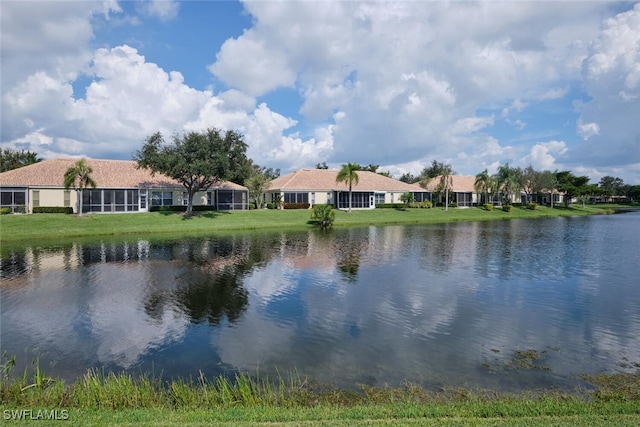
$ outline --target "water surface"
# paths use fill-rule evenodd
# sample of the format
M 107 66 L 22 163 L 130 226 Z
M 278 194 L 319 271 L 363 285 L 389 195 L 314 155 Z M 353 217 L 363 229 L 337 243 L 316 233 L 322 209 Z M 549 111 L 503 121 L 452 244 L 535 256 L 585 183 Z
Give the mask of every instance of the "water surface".
M 400 384 L 406 380 L 432 387 L 447 385 L 518 390 L 536 388 L 570 388 L 580 384 L 579 373 L 624 372 L 640 362 L 640 308 L 639 253 L 640 211 L 620 215 L 412 226 L 370 227 L 294 233 L 253 233 L 172 240 L 128 240 L 26 248 L 1 253 L 1 350 L 17 356 L 22 366 L 37 357 L 47 373 L 72 381 L 90 368 L 138 373 L 150 371 L 165 378 L 261 371 L 265 375 L 295 371 L 312 379 L 341 386 Z

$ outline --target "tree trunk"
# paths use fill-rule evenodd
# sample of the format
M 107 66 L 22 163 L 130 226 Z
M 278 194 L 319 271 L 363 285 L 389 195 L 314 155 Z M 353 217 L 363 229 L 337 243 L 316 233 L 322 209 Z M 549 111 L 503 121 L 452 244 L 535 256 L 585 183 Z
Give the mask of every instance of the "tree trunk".
M 445 188 L 445 211 L 448 211 L 449 200 L 448 195 L 449 193 L 448 189 L 448 185 L 446 185 Z
M 78 216 L 82 216 L 82 189 L 76 189 L 77 198 L 77 202 Z
M 193 198 L 196 192 L 191 189 L 188 189 L 187 193 L 188 195 L 188 201 L 186 213 L 187 216 L 191 216 L 193 211 Z

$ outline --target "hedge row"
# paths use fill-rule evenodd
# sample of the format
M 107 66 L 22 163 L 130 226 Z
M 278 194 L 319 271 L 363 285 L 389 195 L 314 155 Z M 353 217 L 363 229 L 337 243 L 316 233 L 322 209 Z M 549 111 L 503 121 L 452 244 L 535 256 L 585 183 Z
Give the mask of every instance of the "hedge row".
M 170 205 L 168 206 L 150 206 L 149 209 L 150 212 L 186 212 L 188 206 L 184 205 Z M 207 211 L 212 211 L 216 210 L 215 206 L 207 205 L 195 205 L 191 207 L 194 212 Z
M 408 206 L 404 203 L 378 203 L 380 204 L 376 204 L 376 208 L 387 208 L 402 209 L 407 207 Z
M 33 212 L 34 214 L 39 213 L 52 213 L 69 214 L 73 214 L 73 209 L 72 207 L 50 206 L 38 206 L 40 207 L 35 207 L 33 208 Z
M 284 209 L 308 209 L 310 208 L 310 204 L 308 203 L 284 203 L 283 205 Z

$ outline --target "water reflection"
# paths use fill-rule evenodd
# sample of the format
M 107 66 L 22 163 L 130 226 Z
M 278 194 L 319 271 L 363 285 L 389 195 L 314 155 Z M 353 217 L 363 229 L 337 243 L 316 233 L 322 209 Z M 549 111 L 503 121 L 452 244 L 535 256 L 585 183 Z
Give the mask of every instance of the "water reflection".
M 201 369 L 206 375 L 244 370 L 275 374 L 296 367 L 301 374 L 347 387 L 359 383 L 382 385 L 409 380 L 428 385 L 468 385 L 511 389 L 576 385 L 576 373 L 621 370 L 623 362 L 640 363 L 640 312 L 640 290 L 634 278 L 639 260 L 633 237 L 640 229 L 637 213 L 617 216 L 501 222 L 355 228 L 330 232 L 259 233 L 172 240 L 139 240 L 72 244 L 51 248 L 32 247 L 1 253 L 0 266 L 2 277 L 2 349 L 26 359 L 37 347 L 43 361 L 55 361 L 54 373 L 72 379 L 91 367 L 161 372 L 165 375 L 196 376 Z M 515 351 L 537 351 L 544 369 L 513 369 Z

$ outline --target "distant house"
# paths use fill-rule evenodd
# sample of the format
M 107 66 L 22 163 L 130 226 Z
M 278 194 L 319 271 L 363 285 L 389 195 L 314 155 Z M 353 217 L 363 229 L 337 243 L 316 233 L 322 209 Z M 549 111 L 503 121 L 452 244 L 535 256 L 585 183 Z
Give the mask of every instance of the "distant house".
M 449 191 L 449 203 L 456 203 L 458 207 L 470 207 L 478 203 L 478 196 L 474 186 L 475 182 L 475 177 L 471 176 L 451 175 L 450 177 L 452 181 Z M 435 194 L 437 193 L 437 199 L 434 203 L 444 203 L 445 199 L 445 193 L 443 189 L 440 193 L 439 188 L 441 180 L 440 175 L 430 180 L 423 191 L 429 191 Z M 413 187 L 422 188 L 417 182 Z
M 492 200 L 486 201 L 486 195 L 482 193 L 478 193 L 475 187 L 475 176 L 451 175 L 452 183 L 449 189 L 449 203 L 456 203 L 458 207 L 467 207 L 481 205 L 485 203 L 490 203 L 494 205 L 501 205 L 503 201 L 499 193 L 495 194 Z M 564 195 L 555 190 L 531 195 L 531 202 L 537 203 L 543 205 L 555 205 L 564 201 Z M 444 203 L 445 195 L 444 190 L 440 191 L 440 175 L 429 181 L 427 185 L 426 191 L 431 191 L 434 195 L 435 203 Z M 523 191 L 512 196 L 512 203 L 527 203 L 527 196 Z M 417 183 L 413 185 L 417 188 L 421 188 Z
M 330 204 L 339 209 L 347 209 L 349 205 L 349 189 L 347 184 L 335 182 L 339 170 L 317 169 L 301 169 L 272 180 L 268 189 L 265 193 L 265 201 L 274 202 L 280 198 L 284 204 L 293 203 L 314 205 L 317 204 Z M 358 171 L 358 183 L 352 185 L 352 207 L 356 209 L 371 209 L 380 204 L 389 203 L 401 203 L 401 194 L 409 192 L 413 193 L 416 201 L 431 200 L 431 192 L 383 175 L 368 171 Z
M 105 213 L 110 212 L 147 212 L 150 206 L 187 205 L 187 194 L 181 183 L 161 174 L 152 175 L 148 169 L 136 169 L 136 161 L 87 159 L 86 164 L 93 169 L 91 176 L 98 186 L 94 189 L 85 189 L 82 193 L 83 201 L 82 206 L 83 212 Z M 6 172 L 0 173 L 0 207 L 9 207 L 15 212 L 33 213 L 33 207 L 48 206 L 56 206 L 71 207 L 77 211 L 77 192 L 73 189 L 65 190 L 63 185 L 64 174 L 68 168 L 73 167 L 77 159 L 67 158 L 57 158 L 33 164 Z M 194 205 L 209 205 L 218 210 L 241 210 L 248 209 L 248 190 L 243 186 L 229 182 L 221 182 L 206 191 L 197 193 L 193 201 Z

